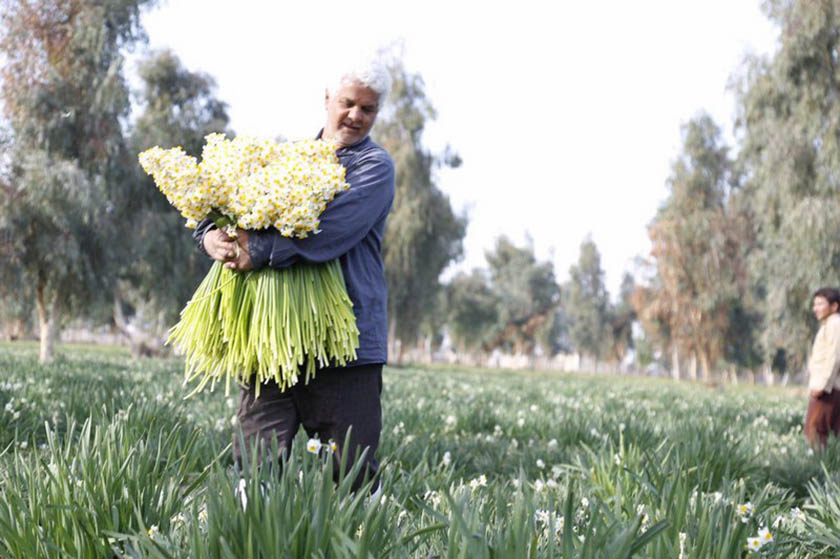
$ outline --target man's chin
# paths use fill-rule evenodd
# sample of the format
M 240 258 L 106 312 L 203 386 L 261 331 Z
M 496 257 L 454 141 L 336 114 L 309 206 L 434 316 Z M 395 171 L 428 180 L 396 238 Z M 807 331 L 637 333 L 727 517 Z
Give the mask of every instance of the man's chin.
M 363 137 L 358 133 L 341 132 L 335 136 L 339 143 L 345 146 L 351 145 L 358 142 Z

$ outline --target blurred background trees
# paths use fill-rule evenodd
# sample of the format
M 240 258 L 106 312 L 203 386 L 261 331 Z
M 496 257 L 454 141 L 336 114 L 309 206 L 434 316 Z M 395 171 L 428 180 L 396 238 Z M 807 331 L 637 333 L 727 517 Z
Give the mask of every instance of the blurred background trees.
M 439 171 L 462 164 L 454 148 L 433 152 L 424 143 L 424 130 L 437 116 L 421 76 L 406 70 L 398 53 L 387 55 L 395 86 L 379 116 L 373 138 L 389 150 L 397 167 L 396 196 L 383 247 L 389 290 L 389 328 L 392 360 L 421 355 L 476 356 L 511 354 L 548 360 L 557 355 L 578 354 L 591 368 L 633 370 L 707 380 L 763 373 L 767 379 L 801 373 L 815 325 L 810 313 L 810 294 L 821 285 L 840 285 L 840 95 L 838 83 L 840 9 L 835 2 L 767 0 L 762 8 L 780 30 L 778 50 L 770 57 L 747 57 L 730 82 L 738 102 L 734 145 L 725 144 L 720 126 L 702 112 L 687 120 L 682 130 L 682 145 L 667 181 L 667 196 L 648 225 L 651 249 L 623 279 L 618 293 L 608 294 L 599 249 L 591 237 L 555 241 L 580 244 L 579 260 L 561 278 L 551 261 L 540 261 L 528 239 L 522 245 L 502 235 L 485 255 L 485 265 L 469 271 L 453 267 L 461 257 L 469 218 L 457 212 L 439 186 Z M 146 52 L 138 59 L 134 92 L 128 86 L 126 55 L 145 41 L 139 13 L 154 2 L 146 0 L 54 0 L 39 3 L 0 0 L 3 118 L 0 127 L 0 325 L 7 338 L 39 337 L 42 359 L 48 360 L 61 328 L 69 324 L 104 325 L 121 334 L 137 354 L 159 351 L 163 335 L 208 267 L 177 215 L 137 165 L 136 154 L 152 145 L 180 146 L 198 156 L 206 133 L 232 133 L 227 104 L 217 97 L 214 77 L 187 69 L 172 51 Z

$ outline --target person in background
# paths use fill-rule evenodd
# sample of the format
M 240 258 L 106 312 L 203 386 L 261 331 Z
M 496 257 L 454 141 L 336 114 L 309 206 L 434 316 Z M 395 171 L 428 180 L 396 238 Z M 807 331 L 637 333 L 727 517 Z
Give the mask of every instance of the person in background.
M 838 311 L 840 304 L 840 290 L 830 287 L 823 287 L 813 294 L 813 312 L 820 324 L 819 329 L 814 341 L 808 364 L 810 397 L 805 421 L 804 434 L 811 445 L 825 448 L 828 435 L 832 432 L 835 436 L 840 435 L 840 376 L 837 371 L 840 367 L 840 315 Z

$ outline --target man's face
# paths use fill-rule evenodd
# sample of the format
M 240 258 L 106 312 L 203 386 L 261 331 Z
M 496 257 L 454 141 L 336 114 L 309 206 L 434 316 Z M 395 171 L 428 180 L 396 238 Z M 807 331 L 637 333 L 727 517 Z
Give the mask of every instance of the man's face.
M 826 298 L 821 296 L 816 296 L 813 300 L 813 305 L 812 309 L 817 320 L 822 320 L 838 310 L 838 303 L 830 304 Z
M 363 139 L 370 131 L 375 121 L 379 108 L 377 94 L 371 89 L 356 83 L 343 85 L 331 94 L 328 90 L 325 101 L 326 113 L 326 123 L 324 128 L 323 137 L 335 139 L 341 147 L 352 145 Z

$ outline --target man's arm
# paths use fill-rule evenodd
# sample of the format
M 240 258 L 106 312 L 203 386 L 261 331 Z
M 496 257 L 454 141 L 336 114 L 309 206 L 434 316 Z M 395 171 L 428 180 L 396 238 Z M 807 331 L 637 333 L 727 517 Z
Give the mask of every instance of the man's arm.
M 385 152 L 376 151 L 365 155 L 362 160 L 346 178 L 352 188 L 338 194 L 328 205 L 320 217 L 319 233 L 310 235 L 304 239 L 295 239 L 283 236 L 274 228 L 250 232 L 247 236 L 251 267 L 257 269 L 267 266 L 274 268 L 286 268 L 301 260 L 319 263 L 331 261 L 346 253 L 363 239 L 382 216 L 389 211 L 394 198 L 394 165 Z
M 209 255 L 204 245 L 204 238 L 205 234 L 216 227 L 212 220 L 206 218 L 200 222 L 193 231 L 193 238 L 197 244 L 198 249 L 204 254 L 208 256 Z
M 822 338 L 815 343 L 812 356 L 809 362 L 809 388 L 813 395 L 832 390 L 833 379 L 840 357 L 840 320 L 827 320 Z

